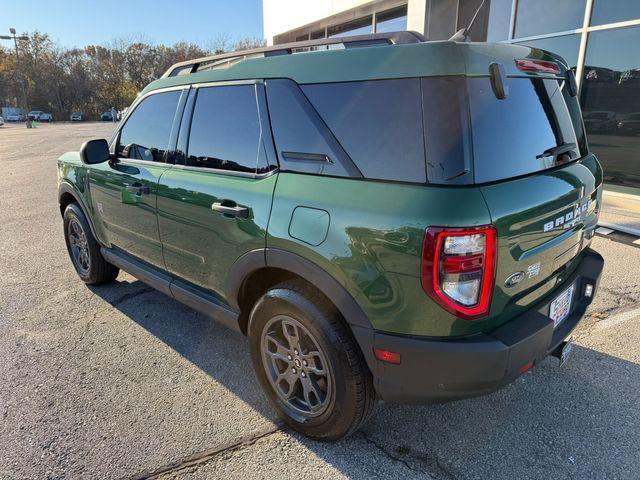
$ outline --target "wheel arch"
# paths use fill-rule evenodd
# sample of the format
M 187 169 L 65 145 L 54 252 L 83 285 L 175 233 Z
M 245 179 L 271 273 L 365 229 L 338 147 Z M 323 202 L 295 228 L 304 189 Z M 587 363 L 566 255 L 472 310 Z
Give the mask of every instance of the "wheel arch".
M 247 252 L 236 261 L 229 273 L 225 295 L 229 305 L 241 312 L 238 320 L 240 329 L 246 334 L 250 310 L 257 298 L 273 285 L 294 278 L 300 278 L 319 290 L 336 308 L 341 314 L 360 347 L 372 373 L 377 366 L 372 354 L 374 331 L 366 314 L 346 288 L 324 269 L 313 261 L 291 252 L 279 249 L 265 248 Z
M 80 207 L 85 215 L 90 226 L 91 232 L 97 241 L 99 237 L 96 235 L 96 231 L 94 226 L 92 216 L 90 215 L 85 201 L 81 194 L 69 183 L 66 180 L 60 183 L 58 190 L 58 201 L 61 215 L 62 217 L 67 206 L 72 203 L 77 203 Z

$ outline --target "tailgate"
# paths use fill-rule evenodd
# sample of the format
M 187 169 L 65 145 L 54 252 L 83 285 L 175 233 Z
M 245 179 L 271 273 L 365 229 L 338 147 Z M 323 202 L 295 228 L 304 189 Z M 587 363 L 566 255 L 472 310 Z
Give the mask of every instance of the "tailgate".
M 521 313 L 552 290 L 560 287 L 579 262 L 580 254 L 589 244 L 595 230 L 601 201 L 602 172 L 598 162 L 592 154 L 583 159 L 558 169 L 550 170 L 526 177 L 481 187 L 494 224 L 498 232 L 498 250 L 496 279 L 491 312 L 497 314 L 491 326 L 495 327 Z

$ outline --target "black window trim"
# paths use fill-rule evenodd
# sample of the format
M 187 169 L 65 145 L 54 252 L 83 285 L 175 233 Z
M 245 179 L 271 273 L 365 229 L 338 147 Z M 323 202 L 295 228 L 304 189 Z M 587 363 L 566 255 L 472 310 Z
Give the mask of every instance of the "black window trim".
M 149 164 L 170 166 L 167 153 L 175 151 L 178 131 L 183 112 L 184 106 L 187 98 L 187 94 L 191 87 L 190 85 L 179 85 L 150 91 L 134 100 L 127 112 L 125 116 L 120 122 L 116 130 L 112 135 L 109 141 L 109 150 L 113 155 L 117 152 L 120 140 L 121 132 L 132 114 L 144 100 L 153 95 L 174 91 L 182 91 L 177 104 L 170 133 L 168 145 L 162 162 L 118 157 L 117 162 L 122 164 L 143 165 L 149 166 Z
M 266 95 L 264 91 L 264 79 L 250 79 L 248 80 L 237 80 L 214 82 L 207 82 L 192 84 L 190 90 L 183 113 L 179 131 L 176 136 L 176 151 L 180 151 L 183 162 L 188 154 L 188 147 L 192 121 L 199 88 L 210 88 L 243 85 L 254 85 L 254 92 L 260 127 L 261 143 L 264 145 L 269 166 L 269 171 L 264 173 L 254 173 L 188 165 L 174 162 L 173 167 L 181 170 L 205 172 L 223 175 L 257 179 L 265 178 L 279 171 L 273 138 L 266 105 Z
M 280 171 L 284 173 L 296 173 L 319 176 L 340 178 L 365 179 L 362 173 L 346 151 L 342 146 L 316 109 L 305 94 L 302 88 L 305 85 L 312 85 L 317 83 L 307 83 L 301 84 L 289 78 L 283 77 L 268 78 L 267 81 L 278 81 L 285 80 L 291 82 L 290 86 L 297 89 L 296 93 L 306 100 L 304 108 L 311 121 L 317 129 L 319 133 L 325 140 L 336 152 L 335 157 L 328 155 L 329 163 L 339 163 L 347 173 L 347 176 L 332 175 L 327 173 L 315 173 L 307 172 L 293 168 L 286 168 L 280 165 Z M 275 145 L 275 138 L 272 133 L 272 143 L 274 146 L 274 152 L 279 163 L 281 154 L 277 149 Z M 316 84 L 331 83 L 349 83 L 347 82 L 319 82 Z M 265 103 L 268 113 L 268 104 L 265 90 Z M 305 155 L 307 152 L 287 152 Z M 313 111 L 313 117 L 309 114 Z M 268 125 L 272 126 L 270 120 Z

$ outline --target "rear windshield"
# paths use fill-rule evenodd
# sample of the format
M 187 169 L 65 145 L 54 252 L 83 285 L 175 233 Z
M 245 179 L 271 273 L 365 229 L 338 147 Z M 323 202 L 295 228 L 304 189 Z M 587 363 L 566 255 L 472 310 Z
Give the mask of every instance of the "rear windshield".
M 503 100 L 496 99 L 488 78 L 468 79 L 468 90 L 474 162 L 474 178 L 476 183 L 484 183 L 533 173 L 579 158 L 586 153 L 585 138 L 577 100 L 569 95 L 564 80 L 519 78 L 510 79 L 508 97 Z
M 509 78 L 508 83 L 509 92 L 506 99 L 498 100 L 492 90 L 489 78 L 440 77 L 423 79 L 423 99 L 428 175 L 430 183 L 454 184 L 485 183 L 535 173 L 584 156 L 587 149 L 580 109 L 576 98 L 569 95 L 564 80 L 533 78 Z

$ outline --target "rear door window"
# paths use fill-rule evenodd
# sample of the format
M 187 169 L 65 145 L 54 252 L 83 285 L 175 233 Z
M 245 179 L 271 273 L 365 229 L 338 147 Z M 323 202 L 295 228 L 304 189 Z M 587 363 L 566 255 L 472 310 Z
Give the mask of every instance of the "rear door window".
M 426 178 L 421 101 L 420 80 L 416 78 L 304 85 L 300 87 L 365 178 L 425 183 Z
M 204 87 L 198 89 L 189 136 L 186 164 L 191 166 L 250 173 L 255 173 L 261 152 L 261 130 L 257 106 L 256 94 L 254 85 L 235 85 L 231 86 Z

